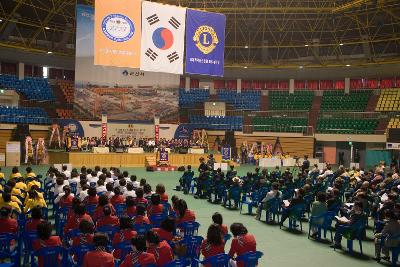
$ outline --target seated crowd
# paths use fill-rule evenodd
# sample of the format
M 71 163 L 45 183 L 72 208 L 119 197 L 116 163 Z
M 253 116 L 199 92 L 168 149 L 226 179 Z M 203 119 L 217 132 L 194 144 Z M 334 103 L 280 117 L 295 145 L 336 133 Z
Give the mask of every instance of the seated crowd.
M 390 170 L 386 171 L 383 163 L 370 170 L 364 170 L 355 168 L 349 169 L 341 166 L 334 172 L 329 164 L 324 170 L 319 170 L 317 165 L 299 170 L 295 177 L 289 167 L 282 172 L 278 166 L 271 172 L 265 169 L 256 168 L 254 173 L 249 172 L 243 177 L 238 177 L 234 165 L 230 167 L 226 174 L 219 169 L 215 170 L 201 158 L 198 177 L 194 177 L 194 172 L 189 165 L 179 180 L 178 190 L 182 190 L 186 193 L 192 192 L 196 198 L 203 198 L 214 203 L 222 203 L 222 205 L 242 209 L 244 205 L 248 205 L 249 213 L 252 213 L 252 207 L 257 208 L 256 219 L 261 220 L 262 211 L 266 211 L 266 222 L 270 224 L 277 215 L 280 228 L 288 218 L 289 220 L 289 228 L 296 228 L 301 221 L 306 218 L 305 213 L 309 214 L 309 238 L 321 239 L 321 229 L 325 231 L 335 229 L 332 247 L 340 250 L 342 237 L 352 240 L 356 239 L 360 240 L 364 239 L 369 218 L 374 219 L 375 259 L 380 262 L 382 252 L 385 260 L 389 260 L 389 251 L 400 247 L 400 181 L 398 169 L 392 166 Z
M 106 169 L 98 166 L 93 169 L 85 168 L 69 170 L 63 165 L 61 172 L 51 166 L 44 179 L 32 172 L 30 167 L 26 168 L 26 174 L 22 175 L 15 166 L 7 182 L 0 170 L 0 237 L 9 234 L 14 241 L 7 244 L 21 249 L 23 257 L 14 258 L 10 255 L 11 261 L 35 261 L 34 257 L 37 257 L 38 266 L 58 265 L 63 266 L 70 264 L 87 267 L 104 266 L 174 266 L 170 264 L 177 260 L 197 261 L 201 252 L 205 260 L 211 257 L 225 252 L 225 241 L 231 237 L 220 213 L 214 213 L 205 239 L 197 235 L 199 225 L 196 221 L 195 212 L 189 209 L 185 200 L 172 195 L 170 202 L 164 185 L 158 184 L 154 191 L 144 178 L 138 181 L 136 176 L 115 168 Z M 229 252 L 231 266 L 244 266 L 244 261 L 235 259 L 249 252 L 256 252 L 256 240 L 241 223 L 233 223 L 230 228 L 233 238 Z M 193 240 L 198 240 L 194 253 L 189 251 Z M 41 252 L 45 250 L 53 250 L 55 255 Z M 51 219 L 51 209 L 54 217 Z M 49 263 L 51 256 L 54 260 Z

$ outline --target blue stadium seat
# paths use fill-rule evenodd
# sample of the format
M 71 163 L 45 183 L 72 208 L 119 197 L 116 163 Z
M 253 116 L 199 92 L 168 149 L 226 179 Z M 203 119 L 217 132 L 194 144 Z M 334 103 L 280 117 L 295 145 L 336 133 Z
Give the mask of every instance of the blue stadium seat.
M 41 108 L 18 107 L 12 107 L 0 106 L 0 122 L 5 123 L 18 123 L 41 124 L 50 124 L 50 120 L 45 110 Z

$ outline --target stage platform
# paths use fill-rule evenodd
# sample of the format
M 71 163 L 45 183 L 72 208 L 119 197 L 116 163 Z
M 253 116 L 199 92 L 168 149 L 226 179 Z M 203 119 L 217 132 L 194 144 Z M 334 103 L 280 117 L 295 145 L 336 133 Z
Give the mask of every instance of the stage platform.
M 69 163 L 76 167 L 84 166 L 91 167 L 98 165 L 102 167 L 145 167 L 145 160 L 146 156 L 153 156 L 156 154 L 150 153 L 137 154 L 121 153 L 107 153 L 103 154 L 99 153 L 79 152 L 57 152 L 49 151 L 48 156 L 49 164 L 58 164 Z M 199 165 L 199 160 L 202 156 L 207 160 L 208 154 L 181 154 L 169 153 L 169 164 L 172 166 L 184 166 L 188 165 L 197 166 Z M 217 162 L 221 162 L 222 156 L 218 154 L 214 156 Z

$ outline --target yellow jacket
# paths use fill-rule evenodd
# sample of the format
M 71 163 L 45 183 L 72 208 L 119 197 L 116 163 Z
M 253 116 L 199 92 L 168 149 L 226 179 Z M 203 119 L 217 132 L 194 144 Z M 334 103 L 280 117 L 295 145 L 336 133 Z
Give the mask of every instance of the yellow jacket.
M 26 213 L 27 212 L 33 208 L 38 206 L 41 207 L 47 207 L 45 200 L 42 198 L 39 197 L 34 199 L 30 198 L 26 201 L 24 208 L 24 212 Z
M 42 184 L 38 181 L 34 180 L 30 182 L 29 182 L 27 186 L 28 192 L 30 190 L 33 185 L 37 185 L 40 189 L 41 185 Z
M 15 188 L 22 190 L 27 191 L 28 187 L 27 186 L 24 182 L 17 182 L 15 186 Z
M 36 177 L 36 174 L 33 172 L 29 172 L 31 173 L 28 173 L 24 176 L 27 178 L 32 177 Z
M 19 173 L 14 173 L 16 174 L 12 173 L 10 175 L 10 179 L 21 177 L 23 176 L 18 172 Z
M 16 202 L 18 205 L 22 205 L 21 201 L 15 196 L 11 196 L 11 200 L 12 202 Z M 2 197 L 2 194 L 0 194 L 0 205 L 4 203 L 4 201 Z
M 19 188 L 14 187 L 11 192 L 11 195 L 19 196 L 24 197 L 22 194 L 22 193 Z
M 8 207 L 13 208 L 11 209 L 18 211 L 16 212 L 21 213 L 21 209 L 19 205 L 17 205 L 19 204 L 13 201 L 7 202 L 2 201 L 4 202 L 0 203 L 0 208 L 4 207 Z
M 0 172 L 0 179 L 4 179 L 5 175 L 4 177 L 4 173 Z

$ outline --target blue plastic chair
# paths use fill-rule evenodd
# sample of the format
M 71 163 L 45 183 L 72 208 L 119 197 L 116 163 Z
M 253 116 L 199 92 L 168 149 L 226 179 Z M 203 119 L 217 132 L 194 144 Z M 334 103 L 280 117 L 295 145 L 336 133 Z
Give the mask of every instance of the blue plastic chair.
M 291 229 L 295 229 L 297 226 L 297 224 L 295 223 L 299 222 L 300 224 L 300 230 L 302 231 L 302 219 L 305 209 L 305 205 L 303 204 L 298 204 L 291 208 L 288 219 L 289 219 L 289 223 L 288 228 Z M 280 227 L 281 229 L 281 226 Z
M 197 222 L 184 222 L 179 224 L 178 223 L 177 228 L 183 229 L 182 230 L 184 238 L 185 237 L 197 235 L 198 231 L 198 229 L 200 226 L 201 225 Z
M 224 237 L 224 241 L 225 243 L 232 238 L 232 235 L 230 234 L 225 234 Z
M 241 191 L 240 187 L 234 187 L 229 189 L 225 197 L 224 198 L 224 207 L 226 207 L 226 203 L 228 202 L 228 205 L 229 209 L 232 208 L 232 200 L 233 200 L 235 207 L 239 207 L 241 199 Z
M 202 261 L 195 259 L 195 262 L 197 262 L 197 265 L 195 266 L 199 266 L 199 264 L 202 264 L 203 266 L 207 265 L 213 267 L 229 267 L 230 256 L 227 254 L 221 253 L 223 254 L 218 254 L 214 256 L 208 258 Z
M 308 239 L 310 238 L 311 234 L 311 229 L 314 227 L 318 228 L 317 229 L 317 240 L 321 240 L 321 233 L 323 229 L 324 231 L 324 238 L 326 238 L 326 235 L 327 231 L 330 231 L 331 237 L 331 242 L 333 242 L 332 226 L 332 222 L 335 216 L 335 212 L 329 211 L 324 214 L 320 216 L 310 216 L 309 221 L 309 226 Z M 322 220 L 322 224 L 318 222 Z
M 263 253 L 259 251 L 254 251 L 256 252 L 248 252 L 241 255 L 236 258 L 236 262 L 241 262 L 244 264 L 243 267 L 255 267 L 258 265 L 258 261 L 263 255 Z
M 28 264 L 29 259 L 33 260 L 33 250 L 32 246 L 33 242 L 37 239 L 37 233 L 36 231 L 34 232 L 24 232 L 22 233 L 23 245 L 24 245 L 23 252 L 23 264 L 24 266 Z
M 164 265 L 162 266 L 165 267 L 185 267 L 190 265 L 190 260 L 186 259 L 177 259 Z
M 149 217 L 149 219 L 153 227 L 153 228 L 157 228 L 160 227 L 161 222 L 166 218 L 165 214 L 161 213 L 162 214 L 154 214 Z
M 185 246 L 186 248 L 186 254 L 184 255 L 179 255 L 177 256 L 181 259 L 188 259 L 192 261 L 192 263 L 194 259 L 199 259 L 200 253 L 200 248 L 204 238 L 200 236 L 190 236 L 183 238 L 180 242 L 179 240 L 179 244 Z
M 18 236 L 15 234 L 6 233 L 2 233 L 1 235 L 0 233 L 0 259 L 10 259 L 13 264 L 17 266 L 20 266 L 20 258 L 19 247 L 17 246 L 14 248 L 11 247 L 11 243 L 13 242 L 17 243 L 18 241 Z
M 257 206 L 258 204 L 258 192 L 252 192 L 250 196 L 249 197 L 245 194 L 243 194 L 242 199 L 240 205 L 240 214 L 242 214 L 242 211 L 243 205 L 247 205 L 248 209 L 248 214 L 252 215 L 252 208 Z
M 109 238 L 109 240 L 113 240 L 115 233 L 119 231 L 119 228 L 115 226 L 109 225 L 104 225 L 100 227 L 98 227 L 96 231 L 102 233 L 107 234 Z
M 69 253 L 76 256 L 76 264 L 74 261 L 72 257 L 71 256 L 68 263 L 75 267 L 79 267 L 83 265 L 84 256 L 85 256 L 87 252 L 92 251 L 95 249 L 94 245 L 88 244 L 82 244 L 82 245 L 70 247 L 68 251 Z
M 113 247 L 116 251 L 118 249 L 120 252 L 120 259 L 115 259 L 116 261 L 116 265 L 119 266 L 119 265 L 132 250 L 132 244 L 130 240 L 126 240 L 126 241 L 121 242 L 113 246 Z
M 152 229 L 152 225 L 150 224 L 135 224 L 134 223 L 133 228 L 138 234 L 144 234 L 151 229 Z
M 118 204 L 114 206 L 116 212 L 116 216 L 119 218 L 120 218 L 126 214 L 126 204 L 122 203 L 123 204 Z
M 64 261 L 66 260 L 65 254 L 65 250 L 64 248 L 60 246 L 55 246 L 57 247 L 46 247 L 42 248 L 37 251 L 34 252 L 34 256 L 37 257 L 42 257 L 43 261 L 43 266 L 53 266 L 51 267 L 58 266 L 63 266 L 63 263 L 66 264 Z M 34 262 L 33 260 L 31 263 L 31 267 L 38 266 Z M 59 259 L 62 255 L 62 261 L 59 261 Z
M 87 213 L 91 216 L 93 216 L 94 213 L 96 208 L 96 204 L 88 204 L 87 206 L 86 204 L 86 209 Z
M 276 216 L 277 217 L 277 221 L 279 221 L 279 211 L 281 202 L 280 198 L 276 198 L 276 197 L 267 201 L 266 206 L 267 204 L 267 208 L 265 209 L 266 213 L 265 217 L 266 223 L 270 223 L 271 221 L 271 216 L 273 221 L 275 221 Z M 261 217 L 263 208 L 262 210 L 261 208 L 260 219 Z
M 348 231 L 346 232 L 342 236 L 347 239 L 347 248 L 349 252 L 349 253 L 353 253 L 353 240 L 357 239 L 359 242 L 360 253 L 363 254 L 362 243 L 363 237 L 364 239 L 366 225 L 365 220 L 366 219 L 362 219 L 352 225 L 339 225 L 338 227 L 342 228 Z
M 398 246 L 396 247 L 388 247 L 389 251 L 391 251 L 392 256 L 391 259 L 392 267 L 398 266 L 397 263 L 399 257 L 400 251 L 400 235 L 389 238 L 392 240 L 397 240 L 398 244 Z M 381 248 L 384 247 L 385 241 L 387 237 L 383 235 L 381 239 Z

